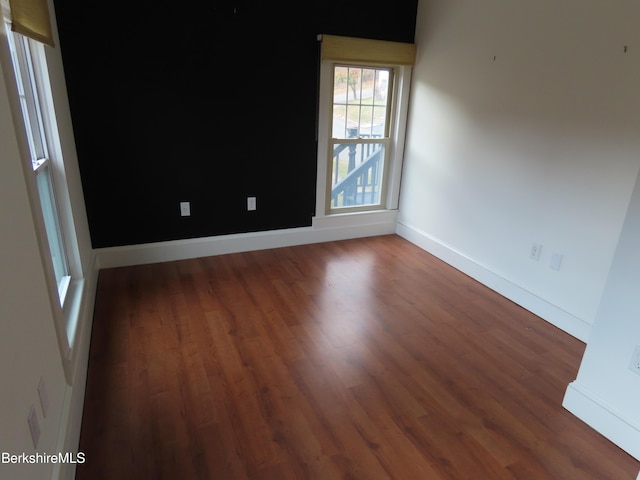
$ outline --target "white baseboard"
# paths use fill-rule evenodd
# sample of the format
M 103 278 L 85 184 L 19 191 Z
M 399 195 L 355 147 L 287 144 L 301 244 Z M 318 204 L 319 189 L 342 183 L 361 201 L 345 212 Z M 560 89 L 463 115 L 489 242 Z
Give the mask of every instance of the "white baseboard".
M 493 290 L 566 332 L 586 343 L 591 329 L 591 324 L 569 313 L 537 296 L 497 274 L 487 267 L 482 265 L 473 259 L 414 227 L 398 222 L 396 233 Z
M 582 386 L 577 380 L 568 385 L 563 402 L 563 407 L 624 450 L 636 459 L 640 460 L 640 426 L 632 419 L 621 413 L 589 389 Z
M 389 211 L 348 214 L 314 218 L 312 227 L 297 228 L 227 235 L 118 247 L 96 249 L 99 269 L 124 266 L 163 262 L 233 253 L 291 246 L 396 233 L 397 211 Z

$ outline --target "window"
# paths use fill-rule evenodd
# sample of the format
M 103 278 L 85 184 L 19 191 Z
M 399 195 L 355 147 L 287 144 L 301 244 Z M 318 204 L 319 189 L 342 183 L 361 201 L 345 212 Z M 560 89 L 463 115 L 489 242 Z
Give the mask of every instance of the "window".
M 61 307 L 64 302 L 71 278 L 69 270 L 56 199 L 54 184 L 52 180 L 52 167 L 48 152 L 48 147 L 44 127 L 44 120 L 42 112 L 42 105 L 39 98 L 34 67 L 34 53 L 29 39 L 19 34 L 10 32 L 10 26 L 6 27 L 16 81 L 31 159 L 31 163 L 35 177 L 46 233 L 60 303 Z
M 331 137 L 329 150 L 331 157 L 329 162 L 330 190 L 328 211 L 384 208 L 387 158 L 389 149 L 390 98 L 393 74 L 392 69 L 346 65 L 334 65 L 333 70 L 333 92 Z
M 74 346 L 85 304 L 85 275 L 83 269 L 89 266 L 90 259 L 86 241 L 81 252 L 77 228 L 86 236 L 85 223 L 80 209 L 74 214 L 72 207 L 72 195 L 77 203 L 81 198 L 74 161 L 75 153 L 65 101 L 61 57 L 54 47 L 47 0 L 12 0 L 11 5 L 5 0 L 0 0 L 0 62 L 5 81 L 24 173 L 47 286 L 55 331 L 67 382 L 72 385 L 79 352 Z M 73 169 L 70 173 L 76 178 L 71 190 L 67 177 L 66 160 Z M 68 158 L 63 156 L 63 145 Z
M 0 60 L 7 84 L 11 110 L 15 119 L 16 135 L 24 162 L 23 166 L 47 282 L 54 325 L 67 383 L 72 384 L 78 349 L 74 348 L 82 308 L 85 281 L 74 216 L 71 206 L 71 194 L 68 185 L 57 114 L 54 104 L 54 90 L 49 75 L 49 61 L 53 62 L 56 73 L 61 70 L 57 53 L 37 41 L 12 31 L 10 26 L 11 12 L 7 2 L 0 0 L 2 10 L 0 17 Z
M 338 214 L 390 210 L 397 209 L 411 68 L 415 52 L 414 44 L 322 35 L 318 125 L 318 182 L 316 206 L 316 218 Z

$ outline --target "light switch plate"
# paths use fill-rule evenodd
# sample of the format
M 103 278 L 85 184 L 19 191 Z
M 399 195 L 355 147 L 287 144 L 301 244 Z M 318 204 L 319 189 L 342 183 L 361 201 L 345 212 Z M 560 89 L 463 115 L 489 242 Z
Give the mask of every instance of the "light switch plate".
M 27 420 L 29 427 L 30 432 L 34 447 L 37 449 L 40 435 L 40 429 L 36 412 L 34 405 L 32 404 L 30 408 Z
M 42 409 L 43 417 L 46 419 L 49 406 L 48 393 L 47 395 L 46 386 L 44 381 L 44 377 L 41 377 L 39 382 L 37 391 L 39 396 Z
M 557 271 L 559 271 L 562 263 L 563 255 L 560 253 L 553 253 L 550 260 L 549 265 L 549 267 Z
M 636 345 L 638 346 L 635 346 L 633 354 L 629 364 L 629 368 L 631 371 L 640 375 L 640 345 Z

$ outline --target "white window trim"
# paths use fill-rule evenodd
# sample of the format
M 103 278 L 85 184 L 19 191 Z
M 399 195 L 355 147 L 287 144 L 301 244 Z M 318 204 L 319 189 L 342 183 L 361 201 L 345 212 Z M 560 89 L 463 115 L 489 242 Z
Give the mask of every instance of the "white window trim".
M 406 131 L 407 115 L 412 67 L 408 66 L 385 65 L 361 63 L 348 63 L 352 65 L 386 67 L 393 68 L 395 80 L 392 95 L 391 115 L 394 119 L 389 134 L 390 141 L 387 170 L 386 197 L 383 202 L 384 208 L 360 209 L 352 211 L 338 212 L 329 212 L 327 199 L 329 188 L 328 184 L 330 135 L 332 118 L 333 69 L 335 65 L 342 65 L 346 63 L 323 60 L 320 67 L 319 84 L 318 117 L 318 141 L 316 203 L 316 214 L 313 223 L 327 225 L 334 218 L 398 210 L 399 196 Z

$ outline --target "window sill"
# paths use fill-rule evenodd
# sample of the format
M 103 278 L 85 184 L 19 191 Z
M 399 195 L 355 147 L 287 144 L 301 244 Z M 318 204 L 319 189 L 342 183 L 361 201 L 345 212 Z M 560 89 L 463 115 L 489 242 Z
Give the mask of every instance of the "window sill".
M 375 225 L 387 225 L 395 231 L 395 227 L 397 223 L 398 210 L 376 210 L 374 211 L 366 211 L 354 212 L 336 213 L 327 215 L 315 216 L 312 220 L 312 225 L 314 229 L 338 228 L 351 227 L 357 227 Z

